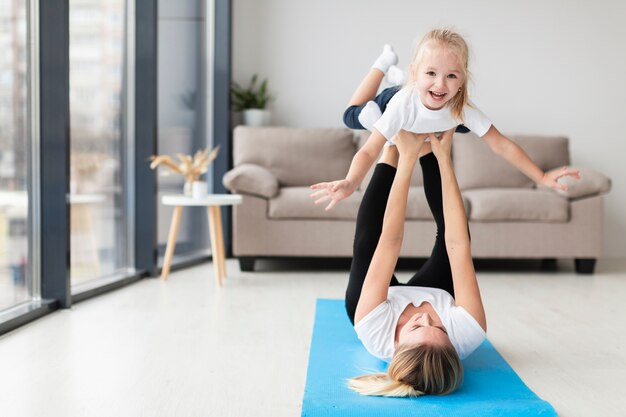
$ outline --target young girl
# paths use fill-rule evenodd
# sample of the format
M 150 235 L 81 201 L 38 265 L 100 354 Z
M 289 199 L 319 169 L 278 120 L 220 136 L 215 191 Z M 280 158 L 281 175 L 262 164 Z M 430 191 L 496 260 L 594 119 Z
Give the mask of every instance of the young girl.
M 462 132 L 466 126 L 488 143 L 491 149 L 534 181 L 552 188 L 566 190 L 566 186 L 556 181 L 563 176 L 579 177 L 579 172 L 565 167 L 544 173 L 517 144 L 501 134 L 491 122 L 469 99 L 467 88 L 469 75 L 468 66 L 468 47 L 460 35 L 448 29 L 438 29 L 427 33 L 418 46 L 413 60 L 409 68 L 409 78 L 406 86 L 399 90 L 387 89 L 377 98 L 382 115 L 373 125 L 372 133 L 364 146 L 356 153 L 345 179 L 312 185 L 314 192 L 311 196 L 317 205 L 329 201 L 326 210 L 332 209 L 336 203 L 349 196 L 357 189 L 386 142 L 392 143 L 394 136 L 401 130 L 417 133 L 441 132 L 458 126 Z M 362 128 L 360 123 L 355 123 L 355 107 L 363 106 L 374 98 L 387 68 L 397 60 L 391 48 L 385 48 L 381 56 L 361 83 L 350 101 L 345 120 L 351 128 Z
M 398 58 L 391 46 L 387 44 L 384 46 L 383 51 L 373 64 L 371 68 L 379 71 L 371 71 L 356 91 L 350 102 L 349 106 L 344 112 L 343 119 L 346 126 L 352 129 L 374 131 L 374 125 L 381 117 L 392 97 L 402 89 L 402 84 L 406 83 L 406 73 L 396 66 Z M 385 89 L 374 98 L 372 98 L 380 86 L 383 78 L 392 86 Z M 458 125 L 455 132 L 464 133 L 469 132 L 469 129 L 463 125 Z M 370 100 L 363 104 L 362 100 Z
M 425 394 L 443 395 L 452 392 L 462 383 L 463 375 L 461 360 L 473 352 L 485 339 L 486 319 L 471 257 L 469 236 L 464 208 L 450 159 L 451 129 L 443 134 L 441 140 L 430 134 L 430 144 L 424 143 L 427 136 L 401 132 L 396 136 L 396 146 L 386 147 L 364 195 L 357 219 L 354 253 L 346 296 L 346 310 L 362 343 L 371 354 L 390 362 L 387 373 L 360 376 L 349 381 L 349 386 L 360 394 L 383 396 L 417 396 Z M 434 247 L 429 259 L 405 285 L 399 284 L 393 274 L 401 249 L 410 180 L 418 155 L 423 174 L 425 195 L 438 227 Z

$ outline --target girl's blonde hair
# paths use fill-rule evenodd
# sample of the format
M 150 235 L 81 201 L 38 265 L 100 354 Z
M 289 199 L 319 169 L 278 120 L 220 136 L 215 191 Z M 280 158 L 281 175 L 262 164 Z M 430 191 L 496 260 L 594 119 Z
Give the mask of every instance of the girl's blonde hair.
M 348 381 L 348 386 L 355 391 L 363 395 L 395 397 L 417 397 L 425 394 L 438 395 L 445 395 L 451 393 L 461 385 L 463 380 L 463 369 L 459 356 L 451 344 L 440 345 L 426 344 L 418 345 L 403 345 L 399 346 L 389 366 L 387 373 L 381 373 L 359 376 Z
M 450 29 L 445 28 L 432 30 L 425 35 L 417 45 L 412 62 L 414 70 L 409 72 L 408 84 L 414 85 L 416 81 L 416 73 L 430 47 L 435 46 L 447 48 L 457 57 L 463 74 L 463 83 L 460 90 L 446 105 L 450 107 L 452 117 L 463 123 L 463 108 L 469 103 L 468 88 L 468 82 L 471 76 L 468 68 L 469 62 L 469 49 L 466 42 L 461 35 Z

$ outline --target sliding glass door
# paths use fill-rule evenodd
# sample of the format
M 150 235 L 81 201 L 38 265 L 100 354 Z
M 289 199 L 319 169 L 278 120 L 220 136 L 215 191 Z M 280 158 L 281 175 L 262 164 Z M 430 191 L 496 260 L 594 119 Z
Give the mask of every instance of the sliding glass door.
M 171 155 L 175 158 L 177 153 L 190 154 L 210 146 L 207 133 L 210 129 L 210 117 L 208 117 L 207 91 L 210 77 L 206 69 L 212 67 L 210 60 L 210 48 L 211 40 L 207 39 L 207 34 L 212 32 L 212 14 L 214 6 L 213 1 L 189 0 L 173 2 L 163 0 L 159 2 L 158 35 L 158 144 L 159 154 Z M 208 254 L 208 229 L 206 208 L 186 208 L 182 220 L 178 235 L 175 255 L 175 259 L 183 260 Z M 159 202 L 162 195 L 169 194 L 183 194 L 184 179 L 179 175 L 162 175 L 167 173 L 161 170 L 158 180 Z M 173 207 L 167 207 L 158 203 L 158 234 L 160 254 L 164 253 Z
M 30 271 L 29 241 L 30 237 L 29 192 L 29 142 L 30 138 L 28 126 L 29 81 L 28 74 L 28 35 L 27 0 L 1 0 L 0 5 L 0 81 L 0 311 L 28 300 L 37 295 L 37 290 L 33 286 L 33 275 Z
M 68 199 L 70 206 L 70 257 L 72 287 L 121 272 L 129 267 L 126 197 L 128 180 L 125 174 L 127 141 L 124 132 L 125 117 L 124 106 L 125 99 L 126 0 L 70 0 L 69 41 L 70 71 L 70 191 Z

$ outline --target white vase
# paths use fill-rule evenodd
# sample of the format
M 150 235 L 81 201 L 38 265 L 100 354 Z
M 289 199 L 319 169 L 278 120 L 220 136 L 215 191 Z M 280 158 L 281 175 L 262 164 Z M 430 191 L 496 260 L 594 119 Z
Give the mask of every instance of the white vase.
M 248 109 L 243 111 L 243 121 L 245 125 L 258 127 L 259 126 L 268 126 L 270 122 L 270 114 L 269 110 L 263 109 Z
M 208 193 L 208 183 L 205 181 L 194 181 L 192 184 L 192 197 L 195 199 L 201 199 L 206 197 Z
M 183 190 L 183 194 L 188 197 L 191 197 L 192 195 L 192 187 L 193 181 L 191 181 L 185 180 Z

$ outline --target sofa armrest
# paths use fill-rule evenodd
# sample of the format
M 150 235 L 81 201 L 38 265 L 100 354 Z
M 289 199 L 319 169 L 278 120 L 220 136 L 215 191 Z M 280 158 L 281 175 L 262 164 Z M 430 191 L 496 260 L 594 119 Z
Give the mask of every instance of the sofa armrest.
M 579 199 L 606 193 L 611 189 L 611 179 L 599 172 L 589 168 L 571 167 L 580 170 L 581 177 L 579 180 L 570 177 L 566 177 L 559 180 L 559 182 L 568 185 L 568 190 L 566 191 L 557 190 L 556 192 L 561 195 L 570 199 Z M 548 187 L 542 186 L 538 187 L 544 189 L 549 189 Z
M 231 191 L 254 195 L 266 198 L 272 198 L 278 194 L 279 184 L 277 178 L 268 170 L 261 166 L 253 164 L 241 164 L 226 173 L 223 178 L 223 185 Z

